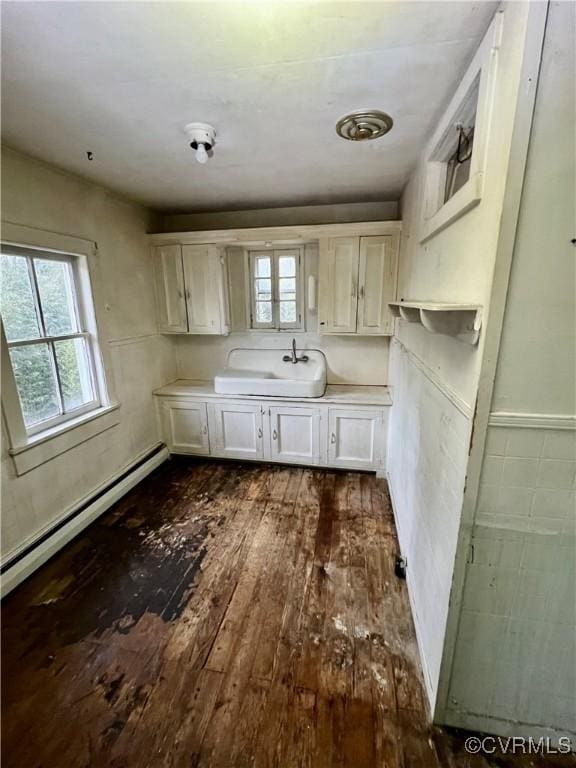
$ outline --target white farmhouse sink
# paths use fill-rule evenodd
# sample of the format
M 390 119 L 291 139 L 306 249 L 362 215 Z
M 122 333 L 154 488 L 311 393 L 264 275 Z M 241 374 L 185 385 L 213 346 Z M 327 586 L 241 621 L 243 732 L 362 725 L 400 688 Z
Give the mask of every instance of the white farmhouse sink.
M 232 349 L 228 356 L 226 368 L 215 376 L 214 383 L 216 394 L 258 395 L 276 397 L 302 397 L 313 398 L 323 396 L 326 386 L 326 361 L 323 353 L 317 350 L 297 350 L 297 357 L 307 356 L 309 360 L 295 363 L 283 361 L 284 356 L 293 356 L 290 349 L 269 350 L 249 349 Z

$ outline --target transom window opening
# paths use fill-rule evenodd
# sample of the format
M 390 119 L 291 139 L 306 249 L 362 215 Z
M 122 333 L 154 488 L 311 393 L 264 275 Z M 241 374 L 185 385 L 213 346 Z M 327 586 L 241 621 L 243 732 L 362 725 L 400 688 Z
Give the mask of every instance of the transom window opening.
M 76 417 L 100 406 L 101 402 L 95 370 L 92 342 L 82 307 L 79 274 L 79 257 L 4 246 L 0 257 L 0 310 L 14 378 L 19 397 L 24 423 L 30 435 Z

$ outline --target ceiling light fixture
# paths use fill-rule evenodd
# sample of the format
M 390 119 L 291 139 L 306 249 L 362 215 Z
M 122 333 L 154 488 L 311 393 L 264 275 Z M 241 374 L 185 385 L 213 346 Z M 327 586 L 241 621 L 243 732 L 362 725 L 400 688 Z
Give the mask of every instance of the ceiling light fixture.
M 187 124 L 184 128 L 184 132 L 187 136 L 190 143 L 191 148 L 195 150 L 196 154 L 196 158 L 199 163 L 204 164 L 208 161 L 209 157 L 208 153 L 211 151 L 215 143 L 216 131 L 212 125 L 196 122 Z
M 361 110 L 347 114 L 339 119 L 336 125 L 336 131 L 342 138 L 353 141 L 362 141 L 375 139 L 384 135 L 390 131 L 393 125 L 393 119 L 387 114 L 378 110 Z

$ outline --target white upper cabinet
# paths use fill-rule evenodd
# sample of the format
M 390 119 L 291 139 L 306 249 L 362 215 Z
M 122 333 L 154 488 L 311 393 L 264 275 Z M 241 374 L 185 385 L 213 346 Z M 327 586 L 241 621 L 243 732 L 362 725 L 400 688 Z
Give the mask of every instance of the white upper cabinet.
M 156 286 L 158 326 L 161 333 L 184 333 L 188 332 L 183 268 L 181 250 L 181 245 L 167 245 L 153 248 L 154 271 Z
M 319 285 L 319 308 L 320 330 L 324 333 L 356 333 L 356 326 L 359 250 L 359 237 L 342 237 L 322 240 L 320 246 Z
M 223 267 L 223 258 L 215 245 L 184 245 L 182 249 L 187 306 L 188 310 L 188 332 L 195 334 L 224 334 L 228 332 L 226 318 L 225 285 Z
M 360 237 L 359 281 L 357 323 L 357 334 L 393 334 L 394 326 L 394 318 L 388 306 L 388 301 L 394 301 L 396 294 L 397 256 L 397 247 L 392 236 Z
M 393 334 L 393 318 L 386 303 L 395 299 L 398 246 L 398 236 L 393 235 L 320 239 L 319 291 L 319 312 L 320 332 L 328 334 L 355 334 L 389 335 Z
M 215 245 L 170 245 L 154 247 L 155 271 L 157 288 L 159 331 L 165 333 L 214 334 L 228 334 L 228 314 L 224 257 Z

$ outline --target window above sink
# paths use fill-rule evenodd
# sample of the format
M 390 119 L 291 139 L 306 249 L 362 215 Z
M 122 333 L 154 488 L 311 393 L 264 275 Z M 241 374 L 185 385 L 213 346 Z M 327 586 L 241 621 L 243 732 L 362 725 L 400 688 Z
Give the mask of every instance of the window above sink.
M 300 247 L 291 249 L 256 251 L 249 251 L 250 275 L 250 328 L 255 329 L 302 329 L 302 314 L 301 263 L 302 255 Z

